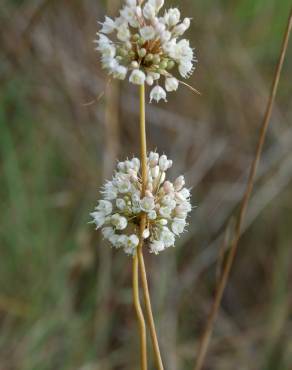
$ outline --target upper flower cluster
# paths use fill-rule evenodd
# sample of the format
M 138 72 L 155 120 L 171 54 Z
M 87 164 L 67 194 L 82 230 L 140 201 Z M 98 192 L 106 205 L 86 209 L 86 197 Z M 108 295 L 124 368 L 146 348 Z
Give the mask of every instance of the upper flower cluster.
M 188 78 L 193 71 L 196 60 L 193 51 L 187 39 L 179 39 L 190 26 L 190 18 L 185 18 L 181 21 L 180 11 L 176 8 L 167 9 L 162 17 L 158 14 L 164 4 L 164 0 L 126 0 L 126 4 L 120 11 L 120 16 L 114 19 L 106 17 L 98 34 L 97 49 L 102 55 L 102 66 L 115 78 L 124 80 L 130 71 L 129 79 L 131 83 L 139 85 L 146 83 L 151 86 L 155 83 L 155 87 L 151 90 L 150 101 L 154 100 L 158 102 L 162 99 L 166 101 L 166 92 L 176 91 L 180 82 L 172 74 L 173 67 L 177 66 L 180 74 L 183 78 Z M 164 88 L 157 84 L 161 77 L 165 78 Z M 107 35 L 115 35 L 110 39 Z
M 112 180 L 106 183 L 102 192 L 104 200 L 100 200 L 94 212 L 90 213 L 92 217 L 97 229 L 102 228 L 102 232 L 105 239 L 109 240 L 112 245 L 117 248 L 122 248 L 128 255 L 133 255 L 139 243 L 139 227 L 142 213 L 146 214 L 147 226 L 143 234 L 143 238 L 147 241 L 151 252 L 157 254 L 167 248 L 174 245 L 175 241 L 175 237 L 182 233 L 187 225 L 186 220 L 188 214 L 192 209 L 190 201 L 190 193 L 188 189 L 184 187 L 185 183 L 183 176 L 179 176 L 173 183 L 166 180 L 166 171 L 172 166 L 172 162 L 164 155 L 159 156 L 157 152 L 150 152 L 147 161 L 147 182 L 145 194 L 146 195 L 142 196 L 142 183 L 140 173 L 140 162 L 138 158 L 118 163 L 116 171 Z

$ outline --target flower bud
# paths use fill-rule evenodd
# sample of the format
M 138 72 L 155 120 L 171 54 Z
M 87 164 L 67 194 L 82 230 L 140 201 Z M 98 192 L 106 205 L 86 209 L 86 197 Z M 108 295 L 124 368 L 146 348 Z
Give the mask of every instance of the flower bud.
M 140 58 L 144 58 L 145 57 L 147 52 L 145 48 L 141 48 L 138 52 L 138 53 L 140 57 Z
M 150 20 L 154 18 L 155 18 L 156 13 L 155 8 L 155 7 L 148 2 L 148 3 L 145 4 L 143 11 L 143 13 L 145 17 L 146 18 Z
M 165 181 L 163 185 L 163 188 L 166 194 L 171 193 L 175 190 L 174 189 L 173 184 L 169 181 Z
M 174 184 L 174 188 L 176 191 L 180 191 L 183 187 L 185 185 L 185 181 L 184 176 L 180 176 L 175 180 Z
M 178 88 L 179 83 L 177 79 L 173 77 L 169 77 L 171 78 L 166 78 L 165 84 L 166 90 L 167 91 L 169 92 L 176 91 Z
M 153 178 L 157 178 L 159 176 L 160 170 L 159 166 L 154 166 L 156 167 L 151 168 L 151 174 Z
M 169 166 L 168 160 L 166 155 L 162 155 L 159 160 L 159 166 L 161 171 L 166 171 L 168 168 L 168 164 Z
M 121 216 L 118 214 L 114 214 L 111 218 L 111 223 L 115 226 L 117 230 L 124 230 L 127 226 L 127 219 L 125 217 Z
M 153 167 L 157 165 L 159 160 L 159 154 L 155 152 L 150 152 L 149 155 L 149 163 L 150 167 Z
M 148 213 L 148 218 L 151 220 L 155 220 L 157 218 L 157 214 L 155 210 L 153 210 Z
M 146 83 L 150 86 L 152 86 L 154 82 L 153 77 L 148 75 L 146 78 Z

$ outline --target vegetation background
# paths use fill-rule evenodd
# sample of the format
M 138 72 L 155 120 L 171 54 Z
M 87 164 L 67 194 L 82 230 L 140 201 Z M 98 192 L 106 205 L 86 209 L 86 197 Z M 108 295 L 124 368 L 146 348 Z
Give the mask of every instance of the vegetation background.
M 99 59 L 92 42 L 97 28 L 96 20 L 120 6 L 121 1 L 63 0 L 0 0 L 0 11 L 0 292 L 0 370 L 86 370 L 137 369 L 138 357 L 137 327 L 131 300 L 131 261 L 121 253 L 111 250 L 87 222 L 99 196 L 98 189 L 111 172 L 116 159 L 139 153 L 137 88 L 125 83 L 111 87 L 105 98 L 96 99 L 105 90 L 107 77 L 100 68 Z M 193 201 L 198 207 L 193 211 L 188 231 L 175 248 L 156 257 L 146 254 L 154 308 L 166 370 L 192 369 L 199 338 L 209 309 L 222 259 L 221 244 L 232 234 L 233 216 L 243 191 L 281 42 L 291 4 L 290 0 L 185 0 L 168 2 L 180 6 L 184 16 L 193 17 L 193 25 L 187 36 L 196 48 L 199 62 L 190 83 L 203 93 L 199 97 L 182 86 L 176 94 L 169 94 L 169 104 L 149 105 L 147 109 L 149 148 L 164 152 L 174 160 L 173 176 L 184 173 L 193 191 Z M 206 370 L 292 370 L 291 266 L 292 214 L 292 145 L 291 110 L 292 50 L 290 46 L 284 69 L 268 138 L 244 229 L 239 251 L 223 301 L 207 360 Z

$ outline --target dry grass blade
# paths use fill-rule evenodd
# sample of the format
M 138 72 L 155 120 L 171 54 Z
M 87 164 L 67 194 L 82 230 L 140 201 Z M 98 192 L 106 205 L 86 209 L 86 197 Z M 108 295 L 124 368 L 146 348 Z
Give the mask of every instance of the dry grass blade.
M 236 254 L 242 226 L 253 187 L 259 161 L 260 161 L 262 151 L 265 140 L 267 130 L 270 120 L 279 82 L 280 77 L 285 58 L 292 26 L 292 10 L 289 17 L 287 28 L 285 34 L 279 60 L 277 65 L 274 79 L 271 91 L 259 136 L 254 159 L 252 163 L 246 188 L 241 204 L 235 230 L 235 236 L 232 242 L 230 251 L 229 253 L 220 279 L 217 288 L 214 301 L 210 311 L 206 326 L 201 337 L 196 363 L 194 369 L 197 370 L 201 370 L 206 356 L 214 324 L 221 301 Z

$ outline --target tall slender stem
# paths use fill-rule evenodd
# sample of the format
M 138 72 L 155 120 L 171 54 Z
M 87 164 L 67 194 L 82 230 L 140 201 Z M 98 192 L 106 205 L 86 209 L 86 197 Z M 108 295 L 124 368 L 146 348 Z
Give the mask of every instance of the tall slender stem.
M 221 276 L 217 288 L 214 301 L 209 314 L 205 328 L 201 337 L 198 353 L 194 370 L 201 370 L 203 366 L 210 340 L 212 333 L 215 320 L 229 276 L 236 254 L 241 233 L 241 230 L 248 204 L 253 188 L 258 165 L 260 160 L 268 126 L 270 121 L 272 111 L 278 87 L 280 77 L 288 45 L 289 38 L 292 26 L 292 11 L 291 11 L 288 22 L 287 28 L 284 37 L 281 51 L 278 63 L 276 69 L 273 83 L 262 125 L 260 131 L 254 159 L 251 166 L 248 180 L 245 192 L 243 196 L 236 225 L 234 238 Z
M 144 84 L 140 86 L 140 142 L 141 154 L 140 152 L 141 158 L 141 164 L 142 184 L 142 196 L 144 196 L 147 182 L 147 150 L 146 133 L 146 129 L 145 108 L 145 86 Z
M 155 324 L 152 311 L 151 303 L 148 286 L 146 270 L 143 255 L 142 249 L 140 249 L 138 253 L 139 262 L 140 268 L 140 272 L 142 281 L 142 285 L 145 303 L 146 307 L 147 319 L 148 326 L 149 325 L 153 349 L 155 356 L 156 365 L 158 369 L 158 370 L 162 370 L 164 369 L 161 357 L 158 340 L 155 327 Z
M 147 370 L 147 346 L 146 331 L 146 327 L 144 318 L 140 303 L 139 294 L 139 264 L 137 252 L 133 258 L 133 269 L 132 273 L 133 287 L 133 299 L 136 312 L 139 326 L 140 340 L 140 354 L 141 370 Z
M 140 241 L 138 249 L 138 257 L 144 298 L 146 309 L 147 322 L 149 326 L 154 354 L 156 363 L 158 370 L 163 370 L 163 365 L 160 352 L 156 331 L 153 315 L 148 285 L 146 270 L 143 255 L 143 233 L 146 227 L 146 214 L 142 214 L 141 218 L 140 227 Z M 145 86 L 141 84 L 140 91 L 140 132 L 141 154 L 141 162 L 142 184 L 142 196 L 144 196 L 147 182 L 147 151 L 146 134 L 145 111 Z

